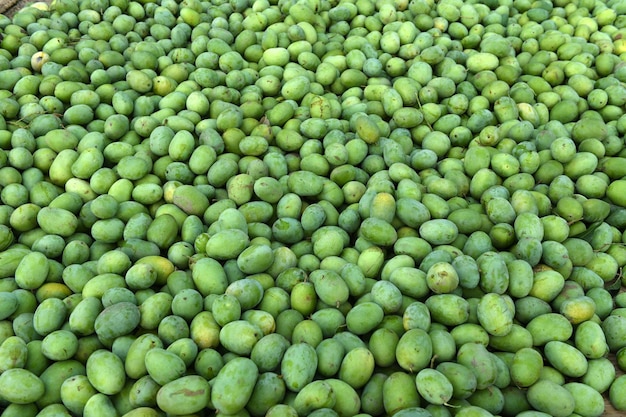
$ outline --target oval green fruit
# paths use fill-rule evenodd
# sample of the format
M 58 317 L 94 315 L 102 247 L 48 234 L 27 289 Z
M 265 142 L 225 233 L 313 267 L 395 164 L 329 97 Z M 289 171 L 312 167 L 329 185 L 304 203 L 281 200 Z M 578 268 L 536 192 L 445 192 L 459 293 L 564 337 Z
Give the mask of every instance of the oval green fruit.
M 317 368 L 318 362 L 317 354 L 314 348 L 308 344 L 304 343 L 299 343 L 291 345 L 287 348 L 283 356 L 280 367 L 286 387 L 292 391 L 297 392 L 304 388 L 304 387 L 313 380 Z
M 427 368 L 418 372 L 415 378 L 415 383 L 420 394 L 428 403 L 440 405 L 447 404 L 450 399 L 452 398 L 454 390 L 452 384 L 443 373 L 435 369 Z
M 433 245 L 451 244 L 458 236 L 458 227 L 452 221 L 445 219 L 433 219 L 425 222 L 419 227 L 419 233 L 421 237 Z
M 244 320 L 235 320 L 224 325 L 220 331 L 219 338 L 222 345 L 231 352 L 243 355 L 249 355 L 257 342 L 263 337 L 263 333 L 260 327 L 254 324 Z
M 160 347 L 154 347 L 146 352 L 144 359 L 145 365 L 148 375 L 150 375 L 155 382 L 163 386 L 183 376 L 184 373 L 187 367 L 183 359 L 174 353 Z
M 592 416 L 601 416 L 605 411 L 605 404 L 604 399 L 600 393 L 588 385 L 578 382 L 569 382 L 563 385 L 573 396 L 575 401 L 574 413 L 581 415 Z
M 294 399 L 293 407 L 295 408 L 299 415 L 310 415 L 316 410 L 333 407 L 336 402 L 336 394 L 330 384 L 323 380 L 316 380 L 308 384 L 297 393 Z
M 346 324 L 349 331 L 355 334 L 365 334 L 371 331 L 382 322 L 384 315 L 383 307 L 371 301 L 359 304 L 353 307 L 346 316 Z
M 49 262 L 46 256 L 40 252 L 30 252 L 22 258 L 15 271 L 15 280 L 19 287 L 25 289 L 34 290 L 38 288 L 46 281 L 50 268 Z
M 511 331 L 513 324 L 514 312 L 511 308 L 509 303 L 504 296 L 494 293 L 489 293 L 480 298 L 477 308 L 477 317 L 479 322 L 488 333 L 494 336 L 505 336 Z
M 347 352 L 341 363 L 338 375 L 339 379 L 347 383 L 355 389 L 359 389 L 365 385 L 373 374 L 375 366 L 375 360 L 370 350 L 364 347 L 357 347 Z
M 94 324 L 94 329 L 99 338 L 103 340 L 110 341 L 120 336 L 131 333 L 140 323 L 140 311 L 137 305 L 129 302 L 121 302 L 112 305 L 104 309 L 97 317 Z
M 384 410 L 388 413 L 393 415 L 404 409 L 408 409 L 419 406 L 421 401 L 415 382 L 415 377 L 405 372 L 397 371 L 390 374 L 384 381 L 382 385 L 382 399 Z
M 402 335 L 396 347 L 396 359 L 398 364 L 404 369 L 411 372 L 418 372 L 429 364 L 432 358 L 432 342 L 427 332 L 419 328 L 415 328 L 409 330 Z
M 549 341 L 544 347 L 544 353 L 550 364 L 566 376 L 575 377 L 580 377 L 586 373 L 588 366 L 587 360 L 583 353 L 574 347 L 564 342 L 558 341 Z
M 103 349 L 98 349 L 88 357 L 86 365 L 86 374 L 92 386 L 102 393 L 108 395 L 113 395 L 119 393 L 124 387 L 126 380 L 126 375 L 123 362 L 120 357 L 110 351 Z
M 18 368 L 5 370 L 0 376 L 0 395 L 6 400 L 12 403 L 19 404 L 25 404 L 34 403 L 42 397 L 45 389 L 44 384 L 39 377 L 26 369 Z
M 540 353 L 536 350 L 532 348 L 523 348 L 516 352 L 510 367 L 511 379 L 518 387 L 528 387 L 535 383 L 539 379 L 543 365 L 543 359 Z
M 214 407 L 220 412 L 228 414 L 233 414 L 239 412 L 244 408 L 251 396 L 259 375 L 259 371 L 255 364 L 251 359 L 243 357 L 239 357 L 231 360 L 222 367 L 216 377 L 212 385 L 210 396 L 210 400 Z
M 72 235 L 79 226 L 78 219 L 75 214 L 65 209 L 57 208 L 43 207 L 37 214 L 37 222 L 42 229 L 48 233 L 55 234 L 66 237 Z
M 558 417 L 564 417 L 569 415 L 575 410 L 575 400 L 572 394 L 567 389 L 560 385 L 549 380 L 541 379 L 531 386 L 527 392 L 527 398 L 531 406 L 539 411 Z

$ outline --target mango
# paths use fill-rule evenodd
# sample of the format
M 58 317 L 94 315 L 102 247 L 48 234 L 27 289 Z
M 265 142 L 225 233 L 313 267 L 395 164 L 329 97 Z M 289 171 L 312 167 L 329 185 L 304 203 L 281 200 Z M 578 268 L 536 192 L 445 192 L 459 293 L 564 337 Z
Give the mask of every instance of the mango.
M 198 412 L 206 407 L 209 404 L 211 388 L 208 382 L 203 378 L 197 375 L 183 376 L 163 385 L 157 392 L 156 401 L 159 408 L 164 411 L 169 413 L 186 414 L 192 414 Z
M 259 375 L 258 369 L 251 359 L 243 357 L 239 357 L 231 360 L 222 367 L 216 377 L 211 387 L 210 400 L 214 407 L 220 412 L 231 414 L 237 413 L 243 409 L 251 397 L 253 390 Z
M 12 403 L 21 404 L 26 404 L 33 403 L 40 399 L 43 395 L 45 390 L 44 384 L 41 379 L 31 372 L 25 369 L 19 368 L 14 368 L 4 371 L 0 376 L 0 395 L 6 400 Z

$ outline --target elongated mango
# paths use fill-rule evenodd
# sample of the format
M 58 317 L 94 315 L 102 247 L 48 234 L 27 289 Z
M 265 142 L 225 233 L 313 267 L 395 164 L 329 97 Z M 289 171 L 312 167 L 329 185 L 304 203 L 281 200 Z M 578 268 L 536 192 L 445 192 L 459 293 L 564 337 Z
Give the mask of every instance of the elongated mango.
M 188 375 L 174 380 L 162 386 L 159 390 L 156 397 L 156 402 L 160 409 L 168 413 L 183 414 L 190 414 L 198 412 L 206 407 L 209 402 L 211 389 L 208 382 L 203 378 L 197 375 Z
M 212 385 L 210 397 L 211 402 L 218 412 L 229 414 L 233 414 L 240 411 L 244 408 L 251 396 L 259 374 L 258 369 L 251 359 L 243 357 L 239 357 L 231 360 L 224 365 L 216 377 Z

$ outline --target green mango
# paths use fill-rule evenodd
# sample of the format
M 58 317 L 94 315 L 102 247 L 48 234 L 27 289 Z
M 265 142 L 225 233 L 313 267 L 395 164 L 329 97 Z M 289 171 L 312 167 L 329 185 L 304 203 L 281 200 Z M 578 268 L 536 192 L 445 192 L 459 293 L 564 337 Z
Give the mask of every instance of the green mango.
M 102 341 L 110 341 L 120 336 L 131 333 L 140 323 L 140 311 L 137 305 L 130 302 L 121 302 L 112 305 L 101 311 L 96 318 L 94 324 L 94 331 Z
M 242 410 L 248 402 L 252 394 L 259 375 L 258 368 L 251 359 L 243 357 L 238 357 L 229 361 L 222 367 L 212 383 L 210 397 L 210 401 L 218 412 L 229 414 L 233 414 Z
M 326 408 L 332 408 L 336 402 L 336 394 L 333 390 L 332 386 L 323 380 L 317 380 L 311 382 L 302 388 L 296 395 L 294 399 L 293 406 L 295 408 L 299 415 L 309 415 L 316 410 Z
M 162 386 L 167 384 L 183 376 L 187 368 L 186 364 L 180 356 L 170 351 L 160 347 L 154 347 L 146 352 L 144 359 L 146 370 L 148 374 L 158 384 Z
M 542 379 L 538 381 L 529 388 L 527 392 L 527 398 L 531 406 L 535 409 L 553 416 L 566 416 L 571 414 L 575 408 L 575 397 L 564 387 L 551 381 Z
M 287 348 L 283 356 L 280 367 L 286 387 L 291 391 L 298 392 L 304 388 L 309 383 L 313 380 L 317 369 L 318 361 L 316 350 L 311 345 L 304 343 L 296 343 Z
M 453 385 L 443 373 L 435 369 L 425 368 L 418 372 L 415 378 L 415 383 L 419 393 L 428 403 L 440 405 L 447 404 L 453 395 L 454 389 Z
M 124 363 L 121 358 L 110 351 L 103 349 L 99 349 L 92 353 L 89 357 L 86 363 L 86 374 L 92 386 L 100 392 L 109 395 L 113 395 L 122 391 L 126 382 L 126 376 Z
M 13 368 L 4 371 L 0 376 L 0 395 L 6 400 L 12 403 L 19 404 L 27 404 L 36 402 L 43 396 L 45 389 L 44 383 L 39 377 L 26 369 L 18 368 Z

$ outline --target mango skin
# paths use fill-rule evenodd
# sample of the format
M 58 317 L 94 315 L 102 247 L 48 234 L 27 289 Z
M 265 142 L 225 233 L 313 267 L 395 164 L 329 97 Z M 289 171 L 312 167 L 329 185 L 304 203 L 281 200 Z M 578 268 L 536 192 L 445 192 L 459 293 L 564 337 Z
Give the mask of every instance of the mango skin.
M 287 348 L 283 356 L 280 367 L 286 387 L 291 391 L 298 392 L 313 380 L 318 364 L 318 358 L 315 349 L 311 346 L 305 343 L 298 343 L 292 345 Z
M 190 185 L 181 185 L 174 190 L 172 202 L 186 213 L 196 215 L 201 217 L 209 206 L 209 199 L 196 188 Z
M 454 389 L 452 384 L 444 374 L 434 369 L 426 368 L 416 374 L 416 384 L 418 391 L 422 397 L 432 404 L 445 404 L 452 398 Z
M 538 381 L 529 388 L 527 392 L 527 399 L 534 409 L 541 411 L 556 417 L 565 417 L 570 415 L 574 412 L 575 406 L 575 400 L 572 394 L 567 389 L 560 385 L 549 380 L 542 379 Z
M 382 399 L 384 410 L 390 415 L 394 414 L 399 411 L 406 408 L 420 406 L 421 402 L 415 381 L 415 377 L 406 372 L 399 371 L 391 373 L 382 385 Z
M 611 181 L 611 183 L 606 190 L 606 195 L 611 202 L 617 205 L 622 207 L 626 207 L 626 180 L 622 179 Z
M 418 372 L 428 366 L 432 357 L 432 342 L 427 332 L 419 328 L 415 328 L 409 330 L 402 335 L 396 347 L 396 361 L 402 368 L 410 372 Z
M 21 338 L 17 336 L 8 336 L 0 345 L 0 373 L 1 373 L 9 369 L 20 368 L 24 368 L 27 360 L 28 350 L 26 342 Z
M 336 397 L 335 405 L 331 408 L 341 416 L 356 416 L 361 408 L 361 400 L 357 391 L 348 384 L 339 379 L 333 378 L 326 379 L 326 381 L 331 387 Z
M 46 256 L 40 252 L 29 252 L 20 262 L 15 272 L 15 280 L 20 288 L 34 290 L 40 287 L 45 282 L 50 269 L 50 265 Z
M 48 334 L 55 330 L 60 329 L 68 314 L 68 310 L 65 304 L 60 300 L 56 298 L 49 298 L 42 301 L 35 311 L 33 319 L 33 325 L 36 332 L 43 336 Z
M 212 385 L 210 398 L 211 402 L 218 412 L 226 414 L 235 414 L 243 409 L 251 396 L 259 374 L 258 368 L 251 359 L 243 357 L 239 357 L 231 360 L 224 365 L 215 378 Z
M 282 359 L 283 355 L 290 344 L 288 340 L 283 336 L 277 333 L 272 333 L 262 337 L 255 345 L 250 353 L 250 357 L 255 363 L 259 369 L 260 372 L 267 372 L 276 370 L 279 366 Z
M 260 374 L 258 378 L 251 396 L 246 406 L 251 415 L 265 415 L 270 408 L 282 402 L 286 393 L 286 389 L 284 383 L 279 375 L 273 372 L 265 372 Z
M 155 347 L 147 352 L 144 359 L 145 364 L 148 374 L 160 385 L 165 385 L 183 376 L 186 369 L 186 365 L 181 357 L 172 352 L 159 347 Z
M 351 309 L 346 316 L 346 324 L 349 331 L 356 334 L 366 334 L 375 328 L 383 320 L 384 314 L 382 307 L 375 303 L 370 301 L 358 305 Z
M 380 373 L 375 373 L 370 380 L 362 390 L 360 397 L 360 410 L 371 415 L 379 415 L 384 413 L 383 397 L 382 390 L 384 383 L 388 377 L 386 374 Z
M 213 258 L 221 260 L 236 259 L 249 244 L 249 236 L 244 232 L 237 229 L 218 231 L 217 233 L 211 236 L 206 246 L 206 254 Z
M 490 351 L 489 353 L 483 344 L 470 342 L 462 345 L 457 352 L 457 362 L 471 369 L 477 380 L 477 389 L 484 389 L 496 382 L 497 374 L 497 366 Z
M 336 401 L 336 395 L 334 392 L 332 387 L 324 380 L 316 380 L 308 384 L 296 394 L 293 405 L 299 415 L 307 415 L 316 410 L 324 408 L 330 408 L 334 406 Z
M 120 357 L 112 352 L 105 349 L 99 349 L 92 353 L 89 357 L 86 364 L 86 374 L 92 386 L 102 393 L 109 395 L 113 395 L 119 393 L 124 387 L 126 380 L 126 375 L 124 365 Z
M 0 396 L 7 401 L 18 404 L 26 404 L 33 403 L 40 399 L 43 395 L 45 390 L 44 384 L 39 377 L 26 369 L 18 368 L 14 368 L 4 371 L 0 376 Z
M 259 326 L 244 320 L 234 320 L 224 325 L 220 331 L 219 338 L 222 345 L 230 351 L 242 355 L 250 355 L 255 344 L 263 337 L 263 333 Z
M 444 375 L 452 385 L 453 390 L 452 394 L 452 398 L 457 399 L 467 399 L 476 390 L 477 384 L 477 380 L 472 370 L 465 366 L 455 362 L 441 362 L 435 369 Z
M 529 347 L 518 350 L 514 355 L 513 360 L 510 366 L 510 371 L 512 380 L 519 387 L 528 387 L 535 383 L 539 379 L 541 371 L 543 367 L 543 359 L 539 351 Z
M 88 379 L 85 375 L 76 375 L 65 380 L 61 386 L 61 398 L 64 405 L 75 414 L 82 414 L 86 403 L 92 395 L 97 394 L 97 390 L 91 385 Z
M 513 324 L 513 319 L 514 313 L 510 307 L 504 296 L 494 293 L 488 293 L 482 297 L 478 305 L 477 313 L 479 322 L 487 332 L 494 336 L 505 336 L 511 331 Z
M 577 326 L 574 337 L 575 347 L 589 359 L 596 359 L 604 357 L 608 353 L 609 349 L 608 345 L 606 341 L 606 337 L 602 329 L 601 325 L 593 321 L 585 321 Z
M 624 394 L 626 391 L 626 376 L 622 375 L 615 379 L 611 385 L 609 391 L 609 396 L 611 403 L 615 408 L 615 409 L 623 411 L 626 410 L 626 400 Z
M 533 346 L 540 346 L 554 340 L 565 341 L 569 339 L 573 333 L 573 327 L 567 319 L 559 314 L 555 313 L 545 313 L 533 318 L 527 325 L 526 327 L 530 332 L 533 338 Z
M 443 245 L 452 243 L 457 237 L 459 232 L 456 224 L 449 220 L 445 219 L 431 219 L 423 223 L 419 228 L 419 233 L 421 237 L 433 245 Z
M 544 347 L 544 354 L 551 365 L 565 375 L 571 377 L 580 377 L 584 375 L 588 368 L 588 362 L 584 354 L 574 347 L 564 342 L 558 341 L 549 341 Z
M 342 361 L 339 371 L 339 378 L 347 383 L 354 388 L 358 389 L 364 386 L 371 377 L 374 371 L 375 365 L 375 360 L 370 350 L 364 347 L 357 347 L 347 352 Z
M 320 375 L 327 377 L 331 377 L 337 374 L 346 352 L 344 346 L 337 340 L 333 338 L 329 338 L 321 341 L 316 348 L 316 352 L 318 359 L 318 371 Z
M 65 209 L 57 208 L 44 207 L 37 213 L 37 220 L 41 228 L 48 233 L 55 234 L 65 237 L 72 235 L 75 232 L 79 225 L 79 220 L 75 214 Z
M 579 382 L 568 382 L 564 386 L 573 396 L 575 400 L 575 406 L 574 413 L 586 416 L 601 416 L 605 411 L 605 404 L 604 399 L 600 393 L 591 387 Z
M 103 340 L 112 340 L 120 336 L 131 333 L 140 323 L 140 311 L 136 304 L 128 302 L 121 302 L 112 305 L 104 309 L 97 317 L 94 323 L 94 329 L 97 335 Z
M 162 386 L 157 393 L 156 401 L 160 409 L 168 413 L 177 414 L 192 414 L 200 411 L 208 405 L 210 398 L 210 393 L 211 389 L 207 380 L 200 376 L 196 375 L 188 375 L 177 379 Z
M 52 362 L 38 377 L 43 381 L 45 388 L 45 392 L 37 401 L 37 405 L 41 408 L 52 404 L 61 402 L 61 384 L 68 378 L 77 375 L 86 375 L 86 368 L 84 364 L 73 359 L 69 359 L 71 360 Z
M 366 219 L 362 222 L 360 232 L 363 237 L 374 244 L 380 246 L 390 246 L 394 244 L 397 239 L 397 233 L 390 223 L 388 223 L 384 220 L 375 217 L 371 217 Z

